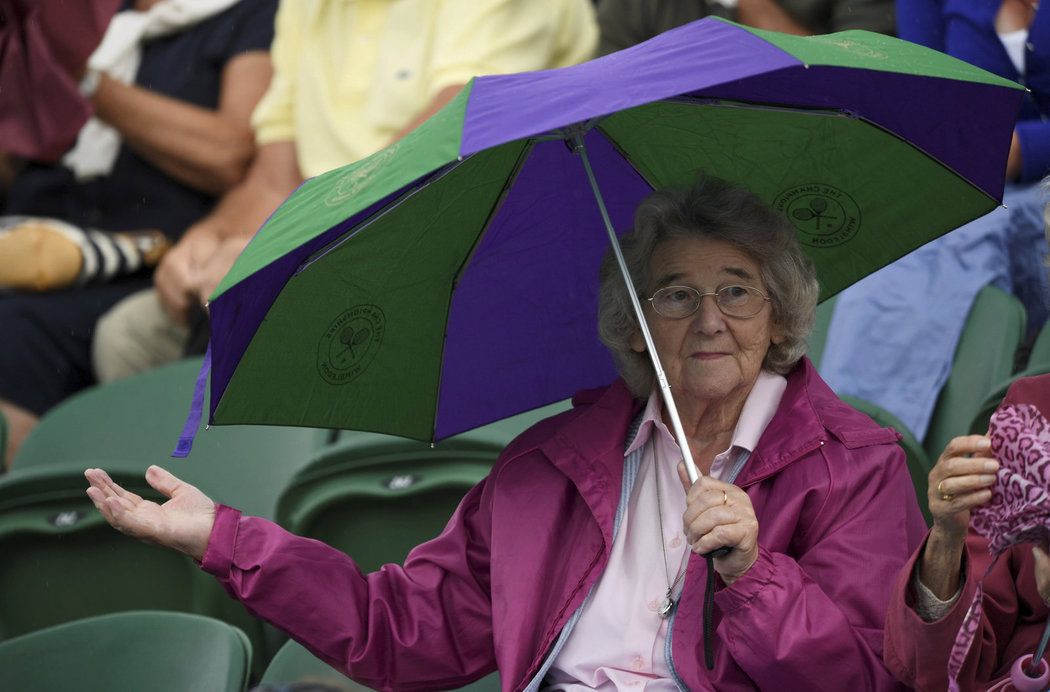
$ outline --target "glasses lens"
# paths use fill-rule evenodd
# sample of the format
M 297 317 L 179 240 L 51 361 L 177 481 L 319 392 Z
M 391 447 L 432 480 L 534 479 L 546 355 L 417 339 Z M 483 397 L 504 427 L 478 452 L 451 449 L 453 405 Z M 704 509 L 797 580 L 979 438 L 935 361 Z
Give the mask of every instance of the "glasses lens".
M 762 308 L 765 298 L 759 290 L 750 286 L 730 285 L 719 289 L 716 295 L 716 301 L 723 312 L 728 315 L 736 317 L 751 317 L 758 313 Z
M 696 289 L 680 286 L 670 286 L 657 291 L 651 299 L 652 304 L 657 313 L 667 318 L 680 318 L 685 317 L 695 312 L 699 304 L 700 294 Z

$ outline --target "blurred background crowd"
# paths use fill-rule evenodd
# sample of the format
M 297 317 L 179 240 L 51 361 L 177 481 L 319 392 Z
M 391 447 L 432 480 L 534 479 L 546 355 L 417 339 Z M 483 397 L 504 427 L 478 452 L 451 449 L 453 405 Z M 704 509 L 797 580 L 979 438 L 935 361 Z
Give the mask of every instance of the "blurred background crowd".
M 809 357 L 837 394 L 902 435 L 920 503 L 925 505 L 927 475 L 951 437 L 986 430 L 988 416 L 1016 377 L 1050 371 L 1050 301 L 1043 178 L 1050 170 L 1050 40 L 1050 8 L 1025 0 L 703 0 L 0 0 L 0 460 L 0 562 L 0 640 L 83 615 L 143 606 L 216 614 L 250 632 L 257 681 L 282 639 L 188 577 L 158 601 L 147 574 L 100 586 L 103 575 L 57 556 L 78 532 L 92 537 L 85 555 L 111 540 L 88 521 L 59 472 L 118 457 L 128 478 L 163 457 L 175 439 L 208 338 L 208 298 L 251 237 L 281 202 L 306 179 L 366 157 L 401 138 L 452 100 L 472 76 L 565 67 L 631 46 L 708 14 L 758 28 L 803 35 L 860 29 L 893 35 L 945 52 L 1029 87 L 1013 136 L 1003 207 L 892 264 L 820 306 Z M 216 430 L 194 453 L 226 463 L 225 470 L 197 468 L 190 477 L 205 490 L 349 551 L 365 566 L 376 567 L 439 531 L 459 496 L 483 473 L 500 448 L 538 414 L 491 426 L 433 456 L 423 446 L 364 434 L 274 429 L 254 438 L 242 431 Z M 67 575 L 69 594 L 62 597 L 58 579 L 48 607 L 32 610 L 31 575 L 43 565 Z M 402 516 L 383 503 L 415 493 L 424 498 Z M 279 680 L 280 667 L 302 654 L 286 648 L 265 681 Z M 145 547 L 126 548 L 128 561 L 159 559 Z M 124 593 L 84 604 L 91 589 Z M 422 477 L 441 477 L 440 491 L 431 497 Z

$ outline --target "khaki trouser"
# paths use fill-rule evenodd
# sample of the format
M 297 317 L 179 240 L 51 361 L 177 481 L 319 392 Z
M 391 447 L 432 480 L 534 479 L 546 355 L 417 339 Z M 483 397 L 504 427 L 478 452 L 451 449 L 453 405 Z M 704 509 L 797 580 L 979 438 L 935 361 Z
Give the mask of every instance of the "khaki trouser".
M 99 320 L 94 333 L 92 349 L 92 359 L 96 377 L 101 382 L 110 382 L 181 359 L 188 336 L 188 328 L 174 321 L 164 310 L 156 291 L 151 289 L 131 295 L 118 303 Z

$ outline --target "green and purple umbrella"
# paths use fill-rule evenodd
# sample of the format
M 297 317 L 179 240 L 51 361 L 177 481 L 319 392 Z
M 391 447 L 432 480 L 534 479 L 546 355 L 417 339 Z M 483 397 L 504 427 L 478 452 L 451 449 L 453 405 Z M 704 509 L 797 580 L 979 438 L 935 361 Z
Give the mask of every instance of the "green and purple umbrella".
M 596 337 L 598 266 L 611 241 L 604 228 L 628 230 L 637 204 L 656 187 L 690 183 L 700 171 L 746 187 L 789 217 L 818 270 L 824 298 L 938 236 L 994 209 L 1001 199 L 1006 158 L 1022 87 L 942 54 L 885 36 L 857 31 L 805 38 L 755 30 L 717 19 L 704 19 L 615 54 L 562 70 L 475 78 L 450 104 L 406 138 L 362 161 L 308 180 L 265 222 L 211 299 L 212 339 L 210 421 L 217 424 L 253 423 L 345 428 L 380 432 L 433 441 L 568 397 L 578 389 L 606 384 L 616 376 L 611 358 Z

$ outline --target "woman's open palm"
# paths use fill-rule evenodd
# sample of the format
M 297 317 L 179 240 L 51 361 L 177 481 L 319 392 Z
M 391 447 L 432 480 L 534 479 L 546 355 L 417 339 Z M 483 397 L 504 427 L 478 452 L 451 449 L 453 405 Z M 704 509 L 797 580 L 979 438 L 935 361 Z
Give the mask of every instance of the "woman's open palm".
M 197 488 L 182 481 L 167 471 L 157 466 L 150 466 L 146 473 L 146 481 L 169 500 L 161 504 L 147 500 L 117 485 L 102 469 L 87 469 L 84 474 L 90 485 L 87 495 L 110 524 L 125 534 L 183 552 L 197 560 L 201 560 L 208 543 L 215 515 L 215 503 Z

